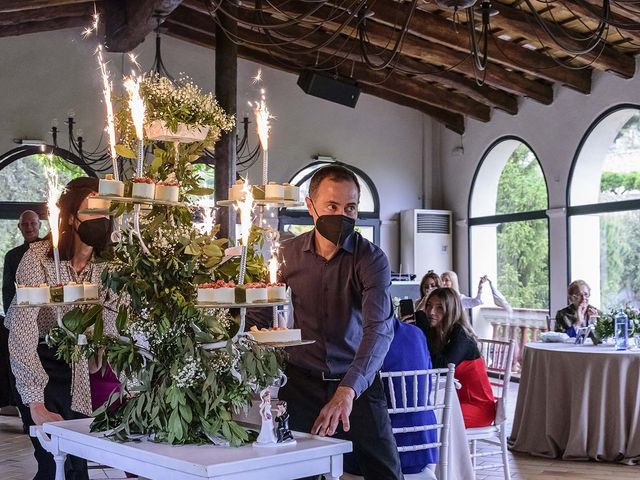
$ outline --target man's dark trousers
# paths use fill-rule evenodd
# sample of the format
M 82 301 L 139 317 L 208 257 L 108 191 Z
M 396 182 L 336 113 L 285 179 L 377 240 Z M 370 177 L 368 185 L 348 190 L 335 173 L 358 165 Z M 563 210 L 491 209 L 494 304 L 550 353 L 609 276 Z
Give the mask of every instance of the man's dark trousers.
M 367 480 L 395 480 L 402 479 L 401 466 L 387 408 L 386 398 L 381 380 L 376 376 L 373 384 L 354 401 L 350 418 L 350 431 L 345 432 L 339 427 L 334 437 L 352 441 L 353 451 L 360 470 Z M 311 375 L 306 371 L 290 365 L 286 370 L 288 381 L 278 394 L 279 399 L 286 401 L 290 415 L 290 429 L 309 433 L 322 408 L 332 397 L 340 383 L 339 381 L 326 381 Z

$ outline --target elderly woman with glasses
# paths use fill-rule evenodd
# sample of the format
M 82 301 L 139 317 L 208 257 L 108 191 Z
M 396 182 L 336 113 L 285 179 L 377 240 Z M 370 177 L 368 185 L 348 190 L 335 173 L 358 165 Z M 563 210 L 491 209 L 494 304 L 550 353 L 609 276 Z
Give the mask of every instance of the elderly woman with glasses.
M 567 333 L 571 337 L 575 337 L 578 328 L 586 326 L 597 317 L 600 313 L 597 308 L 589 304 L 590 292 L 590 287 L 584 280 L 574 280 L 568 287 L 568 298 L 570 302 L 568 306 L 558 311 L 555 318 L 555 331 Z

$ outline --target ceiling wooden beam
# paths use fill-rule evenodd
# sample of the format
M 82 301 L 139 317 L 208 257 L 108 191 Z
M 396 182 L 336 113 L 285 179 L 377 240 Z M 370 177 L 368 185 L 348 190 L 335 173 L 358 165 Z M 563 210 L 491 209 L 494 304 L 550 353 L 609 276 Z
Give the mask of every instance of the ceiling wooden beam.
M 603 15 L 602 4 L 602 0 L 595 1 L 591 0 L 562 0 L 557 8 L 564 6 L 574 14 L 579 17 L 586 18 L 595 22 L 599 22 Z M 629 11 L 625 17 L 615 12 L 613 2 L 610 6 L 609 20 L 621 24 L 628 24 L 636 23 L 635 27 L 640 29 L 640 24 L 637 19 L 632 19 L 629 15 Z M 622 36 L 636 41 L 640 41 L 640 30 L 634 30 L 629 28 L 617 27 Z
M 352 53 L 346 57 L 351 61 L 342 63 L 337 69 L 340 74 L 346 77 L 353 76 L 356 80 L 370 84 L 378 84 L 381 88 L 398 92 L 403 95 L 439 108 L 445 108 L 450 111 L 463 114 L 485 123 L 490 120 L 490 108 L 486 105 L 470 98 L 435 85 L 427 85 L 396 72 L 388 70 L 372 70 L 365 65 L 357 53 Z M 298 26 L 291 26 L 284 30 L 273 31 L 274 42 L 294 36 L 301 39 L 297 42 L 297 47 L 311 48 L 317 45 L 327 45 L 318 50 L 320 55 L 292 55 L 298 64 L 311 67 L 317 62 L 328 66 L 336 64 L 341 59 L 332 57 L 336 49 L 329 42 L 330 38 L 328 34 L 319 31 L 313 32 Z M 187 9 L 177 9 L 170 17 L 172 21 L 187 27 L 195 28 L 207 33 L 213 23 L 209 16 L 205 16 Z M 249 48 L 253 45 L 268 45 L 271 40 L 267 35 L 247 29 L 238 28 L 238 36 L 246 41 Z M 357 46 L 356 42 L 348 38 L 335 40 L 348 52 Z M 239 9 L 237 14 L 241 20 L 250 21 L 252 15 L 245 10 Z M 287 55 L 287 52 L 280 52 L 280 55 Z M 268 47 L 264 50 L 274 50 Z
M 560 51 L 561 49 L 546 33 L 539 25 L 533 14 L 500 3 L 495 7 L 499 10 L 499 14 L 491 18 L 490 24 L 492 28 L 500 28 L 521 36 L 534 43 L 538 43 L 540 38 L 546 42 L 545 46 L 553 51 Z M 625 78 L 632 78 L 635 72 L 635 59 L 631 56 L 620 53 L 612 47 L 605 45 L 603 49 L 600 45 L 590 52 L 579 57 L 584 63 L 589 63 L 596 69 L 611 71 Z M 584 44 L 566 35 L 566 30 L 550 21 L 543 21 L 549 31 L 559 38 L 563 44 L 573 49 L 579 49 L 584 48 Z M 584 33 L 572 31 L 572 36 L 577 37 L 585 36 Z
M 23 11 L 34 9 L 78 4 L 87 3 L 91 5 L 95 2 L 88 0 L 2 0 L 0 3 L 0 13 Z M 99 0 L 95 3 L 99 3 Z
M 0 26 L 5 26 L 16 25 L 24 23 L 35 22 L 49 21 L 61 18 L 82 17 L 91 16 L 94 12 L 94 5 L 91 3 L 77 3 L 79 4 L 40 8 L 21 11 L 0 12 Z
M 418 81 L 434 82 L 447 87 L 455 89 L 456 91 L 488 106 L 497 108 L 513 115 L 518 112 L 518 103 L 515 95 L 485 85 L 479 86 L 476 81 L 456 72 L 444 70 L 400 54 L 400 64 L 407 70 L 413 72 L 407 75 L 414 78 Z M 172 14 L 173 18 L 186 8 L 207 16 L 209 22 L 209 13 L 200 0 L 184 0 L 182 5 Z M 192 27 L 208 31 L 213 27 L 205 26 L 199 20 L 193 19 L 199 24 L 192 23 Z M 386 49 L 386 53 L 392 53 Z
M 81 17 L 60 18 L 39 22 L 32 22 L 10 25 L 0 26 L 0 37 L 18 36 L 21 35 L 72 28 L 82 27 L 88 25 L 92 20 L 92 16 L 79 16 Z
M 464 119 L 463 115 L 450 112 L 400 95 L 371 85 L 363 84 L 362 88 L 365 93 L 373 95 L 387 101 L 418 110 L 444 125 L 448 128 L 460 134 L 464 133 Z M 290 59 L 283 58 L 266 52 L 252 49 L 245 46 L 239 46 L 239 56 L 247 60 L 293 74 L 299 73 L 299 68 L 291 64 Z M 175 23 L 169 18 L 165 23 L 168 34 L 176 38 L 208 48 L 215 48 L 215 38 L 212 33 L 196 32 L 185 26 Z
M 406 55 L 422 61 L 464 74 L 470 78 L 483 75 L 476 72 L 469 55 L 415 36 L 406 36 L 403 45 L 402 52 Z M 517 72 L 488 67 L 485 71 L 484 82 L 496 88 L 521 96 L 527 97 L 547 105 L 553 102 L 553 91 L 551 86 L 528 78 Z M 397 33 L 393 28 L 381 24 L 370 22 L 367 27 L 368 41 L 377 48 L 388 47 L 390 38 L 394 38 Z M 354 33 L 354 28 L 348 27 L 344 31 Z
M 590 93 L 591 81 L 591 75 L 589 71 L 583 70 L 572 70 L 561 67 L 549 57 L 541 53 L 529 50 L 511 42 L 492 36 L 489 46 L 489 60 L 497 65 L 490 65 L 486 68 L 495 68 L 499 65 L 530 74 L 536 77 L 565 85 L 583 93 Z M 416 10 L 409 25 L 409 32 L 413 35 L 445 45 L 465 53 L 470 52 L 469 34 L 466 28 L 456 28 L 453 22 L 443 17 L 420 10 Z M 406 4 L 391 4 L 383 2 L 377 2 L 371 7 L 374 13 L 371 21 L 382 22 L 393 27 L 397 24 L 398 20 L 406 18 L 410 11 Z
M 129 52 L 142 43 L 147 35 L 156 28 L 158 15 L 163 17 L 170 14 L 174 9 L 180 5 L 181 0 L 105 0 L 104 4 L 105 14 L 105 49 L 111 52 Z
M 461 73 L 471 78 L 475 78 L 476 73 L 469 55 L 425 39 L 409 35 L 404 38 L 402 50 L 403 54 L 444 69 L 451 70 Z M 487 68 L 484 78 L 485 83 L 494 87 L 517 95 L 531 98 L 543 104 L 551 104 L 553 100 L 553 91 L 551 86 L 528 78 L 517 72 L 494 68 Z M 398 31 L 389 26 L 370 21 L 367 25 L 367 33 L 369 42 L 377 48 L 388 48 L 398 36 Z M 295 15 L 302 14 L 310 11 L 310 7 L 298 2 L 279 3 L 282 10 Z M 343 27 L 342 22 L 333 18 L 323 22 L 323 26 L 329 29 L 337 29 Z M 357 35 L 356 30 L 351 24 L 343 28 L 343 33 L 353 36 Z M 314 17 L 315 21 L 323 18 Z

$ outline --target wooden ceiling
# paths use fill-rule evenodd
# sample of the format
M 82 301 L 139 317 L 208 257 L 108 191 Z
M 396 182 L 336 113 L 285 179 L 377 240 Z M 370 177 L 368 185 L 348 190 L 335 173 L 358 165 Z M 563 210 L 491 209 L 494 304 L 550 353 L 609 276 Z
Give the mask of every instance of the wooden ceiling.
M 493 108 L 515 115 L 518 111 L 519 98 L 525 97 L 546 105 L 553 103 L 553 85 L 573 89 L 586 95 L 591 91 L 592 71 L 600 70 L 629 79 L 635 74 L 635 55 L 640 49 L 640 5 L 621 0 L 610 2 L 609 25 L 602 35 L 606 40 L 584 55 L 569 55 L 567 51 L 584 49 L 585 41 L 598 27 L 604 5 L 603 0 L 494 0 L 493 7 L 499 14 L 490 17 L 488 63 L 484 72 L 478 71 L 470 54 L 470 37 L 463 11 L 454 18 L 453 11 L 440 9 L 434 0 L 418 0 L 408 25 L 403 28 L 412 9 L 412 1 L 368 0 L 364 37 L 358 38 L 357 20 L 363 0 L 330 0 L 323 2 L 295 0 L 263 0 L 260 15 L 256 11 L 255 2 L 239 2 L 239 7 L 230 6 L 228 0 L 190 0 L 1 0 L 0 5 L 0 37 L 90 25 L 94 8 L 103 15 L 106 49 L 113 51 L 128 51 L 140 44 L 156 25 L 155 13 L 165 17 L 164 28 L 168 35 L 202 46 L 215 48 L 216 19 L 223 15 L 228 22 L 230 14 L 238 20 L 237 36 L 239 57 L 292 73 L 311 67 L 358 80 L 364 92 L 423 112 L 457 132 L 464 132 L 465 117 L 489 123 Z M 476 26 L 480 28 L 479 8 L 476 4 Z M 223 1 L 223 9 L 216 8 Z

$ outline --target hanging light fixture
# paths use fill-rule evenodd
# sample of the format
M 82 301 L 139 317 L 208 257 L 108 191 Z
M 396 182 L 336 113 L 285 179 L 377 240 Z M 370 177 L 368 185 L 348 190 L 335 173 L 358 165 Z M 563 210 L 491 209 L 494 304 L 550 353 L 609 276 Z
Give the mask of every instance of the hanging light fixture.
M 250 147 L 249 136 L 249 125 L 251 122 L 246 114 L 242 120 L 242 136 L 236 135 L 236 162 L 237 170 L 241 172 L 251 167 L 257 161 L 260 151 L 260 145 L 258 141 L 254 147 Z M 168 78 L 171 82 L 175 82 L 175 79 L 168 70 L 163 61 L 162 54 L 161 34 L 166 32 L 162 25 L 167 15 L 154 15 L 157 23 L 155 30 L 156 34 L 154 60 L 149 72 L 155 74 Z M 198 163 L 213 164 L 215 159 L 213 150 L 205 149 L 201 158 L 197 161 Z

